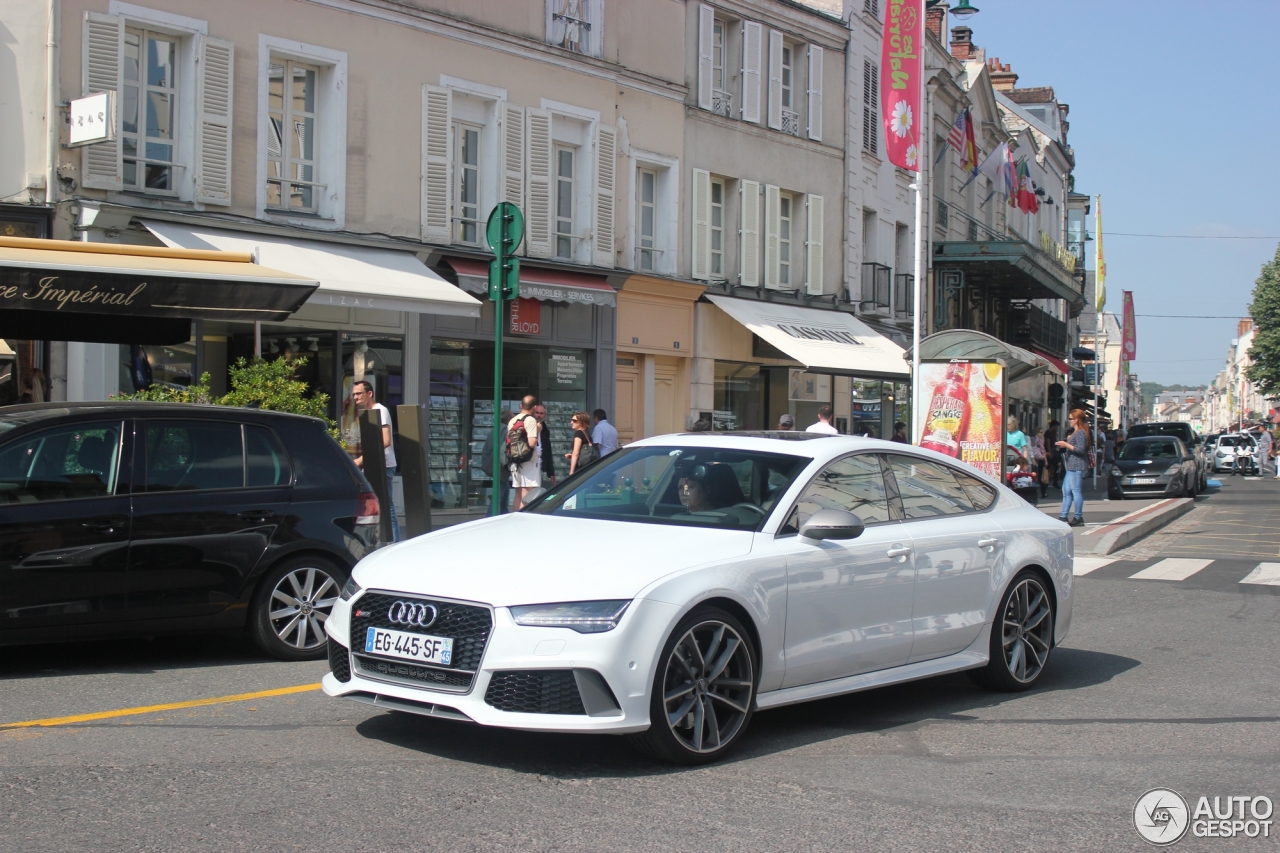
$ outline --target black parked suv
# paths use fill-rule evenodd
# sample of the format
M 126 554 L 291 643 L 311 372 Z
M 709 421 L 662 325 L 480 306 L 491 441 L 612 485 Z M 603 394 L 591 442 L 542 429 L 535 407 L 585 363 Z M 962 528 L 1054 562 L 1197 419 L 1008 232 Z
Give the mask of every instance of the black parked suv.
M 0 408 L 0 645 L 115 636 L 246 629 L 261 649 L 277 658 L 297 660 L 324 656 L 323 623 L 355 563 L 377 545 L 379 505 L 367 481 L 318 419 L 273 412 L 226 407 L 124 402 L 120 403 L 48 403 Z

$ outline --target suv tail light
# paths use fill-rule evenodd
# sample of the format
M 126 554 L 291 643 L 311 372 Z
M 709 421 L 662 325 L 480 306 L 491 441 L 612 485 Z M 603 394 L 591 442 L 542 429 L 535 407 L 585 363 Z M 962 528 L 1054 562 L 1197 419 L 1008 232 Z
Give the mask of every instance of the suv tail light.
M 372 492 L 360 493 L 357 499 L 355 514 L 356 518 L 356 524 L 363 525 L 377 525 L 380 520 L 380 507 L 376 494 Z

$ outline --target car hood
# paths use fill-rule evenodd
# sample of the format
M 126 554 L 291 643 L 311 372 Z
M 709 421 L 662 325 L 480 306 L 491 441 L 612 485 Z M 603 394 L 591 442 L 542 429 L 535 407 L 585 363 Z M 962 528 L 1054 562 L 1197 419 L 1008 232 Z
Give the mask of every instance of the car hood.
M 362 560 L 353 573 L 360 586 L 488 603 L 497 606 L 583 600 L 631 599 L 656 580 L 683 569 L 749 554 L 754 536 L 752 532 L 514 513 L 451 527 L 379 550 Z

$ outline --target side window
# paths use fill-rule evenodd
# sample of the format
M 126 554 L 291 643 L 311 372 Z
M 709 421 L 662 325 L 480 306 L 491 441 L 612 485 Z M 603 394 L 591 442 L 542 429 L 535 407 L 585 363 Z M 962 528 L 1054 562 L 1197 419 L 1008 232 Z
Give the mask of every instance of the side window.
M 240 488 L 244 486 L 244 457 L 240 425 L 228 423 L 185 421 L 159 421 L 148 423 L 146 429 L 146 492 L 183 491 Z
M 120 423 L 95 423 L 56 428 L 14 441 L 0 450 L 0 504 L 15 504 L 111 496 L 116 490 L 121 427 Z
M 844 510 L 856 514 L 866 525 L 891 520 L 885 483 L 877 457 L 870 453 L 846 457 L 830 464 L 818 474 L 801 495 L 781 533 L 796 533 L 814 512 L 824 509 Z
M 975 506 L 956 477 L 961 475 L 945 465 L 911 457 L 889 454 L 888 458 L 899 490 L 907 520 L 959 514 L 974 511 Z
M 952 469 L 953 474 L 976 511 L 983 511 L 992 505 L 996 499 L 997 493 L 995 489 L 974 477 Z
M 291 468 L 287 457 L 277 438 L 270 430 L 263 427 L 245 425 L 245 435 L 246 465 L 245 471 L 247 487 L 287 486 L 291 480 Z

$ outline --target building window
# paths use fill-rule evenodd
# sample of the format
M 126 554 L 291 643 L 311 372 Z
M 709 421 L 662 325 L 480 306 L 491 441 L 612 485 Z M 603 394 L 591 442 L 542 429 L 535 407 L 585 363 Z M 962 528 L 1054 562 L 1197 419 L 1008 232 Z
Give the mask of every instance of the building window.
M 864 60 L 863 113 L 863 151 L 873 155 L 878 155 L 878 144 L 877 128 L 878 118 L 876 105 L 879 94 L 878 65 L 868 60 Z
M 132 28 L 125 31 L 122 109 L 120 134 L 123 153 L 123 189 L 175 193 L 175 120 L 177 113 L 177 90 L 176 71 L 179 41 L 173 37 Z
M 723 21 L 717 19 L 713 24 L 712 76 L 712 82 L 713 90 L 722 91 L 726 90 L 724 67 L 725 37 L 725 25 Z
M 603 0 L 547 0 L 546 38 L 549 44 L 573 52 L 598 57 L 602 55 L 603 27 Z
M 555 242 L 555 258 L 573 259 L 575 172 L 576 149 L 566 146 L 556 146 L 556 163 Z
M 864 13 L 876 19 L 880 18 L 879 0 L 864 0 Z
M 791 258 L 793 216 L 793 198 L 785 193 L 780 195 L 779 215 L 779 285 L 784 288 L 790 287 L 792 281 L 791 271 L 792 269 Z
M 712 178 L 710 186 L 711 209 L 710 222 L 710 277 L 714 280 L 724 280 L 726 276 L 724 259 L 725 255 L 724 235 L 726 187 L 724 180 Z
M 479 244 L 480 171 L 479 166 L 481 128 L 472 125 L 456 124 L 455 129 L 455 141 L 457 148 L 455 155 L 458 200 L 455 218 L 457 225 L 457 238 L 460 243 Z
M 643 168 L 638 174 L 637 197 L 638 208 L 637 212 L 638 268 L 647 272 L 656 270 L 657 242 L 656 232 L 657 226 L 657 172 Z
M 317 182 L 316 162 L 317 96 L 318 69 L 294 61 L 272 59 L 268 73 L 267 208 L 302 213 L 315 213 L 322 184 Z

